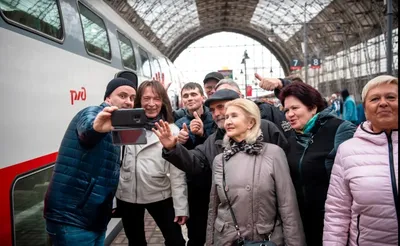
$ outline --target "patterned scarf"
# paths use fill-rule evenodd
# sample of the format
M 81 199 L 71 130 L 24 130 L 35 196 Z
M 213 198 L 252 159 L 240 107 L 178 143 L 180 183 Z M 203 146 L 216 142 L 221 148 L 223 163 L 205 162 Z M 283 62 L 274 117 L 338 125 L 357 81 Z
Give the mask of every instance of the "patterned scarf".
M 155 127 L 155 123 L 160 121 L 161 119 L 164 120 L 164 116 L 163 118 L 161 113 L 154 118 L 148 118 L 146 115 L 147 120 L 144 126 L 145 129 L 151 131 L 153 127 L 154 129 Z
M 244 140 L 240 142 L 239 143 L 234 141 L 233 139 L 229 139 L 229 145 L 224 149 L 223 154 L 225 161 L 228 161 L 232 156 L 241 151 L 245 152 L 248 154 L 252 155 L 256 155 L 260 154 L 262 149 L 263 149 L 263 142 L 262 144 L 263 138 L 263 134 L 261 133 L 257 138 L 255 143 L 251 144 L 249 144 Z

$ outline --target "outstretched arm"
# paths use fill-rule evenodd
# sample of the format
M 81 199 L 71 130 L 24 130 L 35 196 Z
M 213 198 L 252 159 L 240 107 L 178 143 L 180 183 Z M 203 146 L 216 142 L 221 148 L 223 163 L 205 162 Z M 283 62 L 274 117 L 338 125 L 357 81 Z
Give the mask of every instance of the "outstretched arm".
M 106 107 L 101 111 L 99 113 L 98 107 L 90 107 L 83 111 L 78 120 L 76 127 L 79 138 L 80 141 L 84 143 L 93 145 L 98 143 L 105 135 L 113 129 L 111 122 L 111 118 L 112 112 L 118 109 L 118 108 L 114 106 L 112 107 Z
M 158 137 L 164 148 L 162 154 L 163 158 L 172 164 L 179 169 L 189 174 L 193 174 L 200 173 L 210 168 L 210 164 L 206 156 L 206 151 L 207 145 L 212 144 L 207 138 L 206 142 L 204 144 L 196 146 L 196 148 L 190 151 L 182 145 L 178 143 L 177 137 L 173 136 L 169 125 L 161 120 L 160 122 L 155 124 L 157 129 L 153 129 L 153 131 Z

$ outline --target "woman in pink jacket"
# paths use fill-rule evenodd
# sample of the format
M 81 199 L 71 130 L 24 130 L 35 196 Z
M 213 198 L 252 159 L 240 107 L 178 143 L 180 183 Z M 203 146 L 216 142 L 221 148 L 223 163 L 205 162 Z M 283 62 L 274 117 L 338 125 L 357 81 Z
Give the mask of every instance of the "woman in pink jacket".
M 393 246 L 398 245 L 399 200 L 398 195 L 398 78 L 385 75 L 374 78 L 365 85 L 362 92 L 362 99 L 367 120 L 359 126 L 353 138 L 341 144 L 338 150 L 332 172 L 325 208 L 325 216 L 323 240 L 325 245 L 340 245 L 361 246 L 368 245 Z

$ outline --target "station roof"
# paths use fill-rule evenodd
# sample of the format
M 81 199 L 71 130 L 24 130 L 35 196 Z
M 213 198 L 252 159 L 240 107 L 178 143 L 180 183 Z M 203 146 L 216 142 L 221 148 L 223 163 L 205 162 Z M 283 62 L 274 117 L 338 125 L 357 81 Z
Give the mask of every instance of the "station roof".
M 276 57 L 281 64 L 287 74 L 290 60 L 303 58 L 302 44 L 304 37 L 304 22 L 307 22 L 308 55 L 323 58 L 384 33 L 386 25 L 384 0 L 104 0 L 112 7 L 127 21 L 165 55 L 174 61 L 184 49 L 197 40 L 212 33 L 227 31 L 239 33 L 255 39 L 268 48 Z M 394 28 L 398 27 L 398 1 L 393 1 Z

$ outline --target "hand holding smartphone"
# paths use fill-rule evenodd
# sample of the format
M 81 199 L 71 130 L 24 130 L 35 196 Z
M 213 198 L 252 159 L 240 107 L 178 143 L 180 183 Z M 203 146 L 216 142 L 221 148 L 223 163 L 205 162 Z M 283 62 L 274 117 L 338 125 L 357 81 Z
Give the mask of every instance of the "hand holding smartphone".
M 146 120 L 145 112 L 143 108 L 137 108 L 135 109 L 120 109 L 113 112 L 111 118 L 111 122 L 114 129 L 112 132 L 112 136 L 113 144 L 118 145 L 147 144 L 146 133 L 144 127 Z

